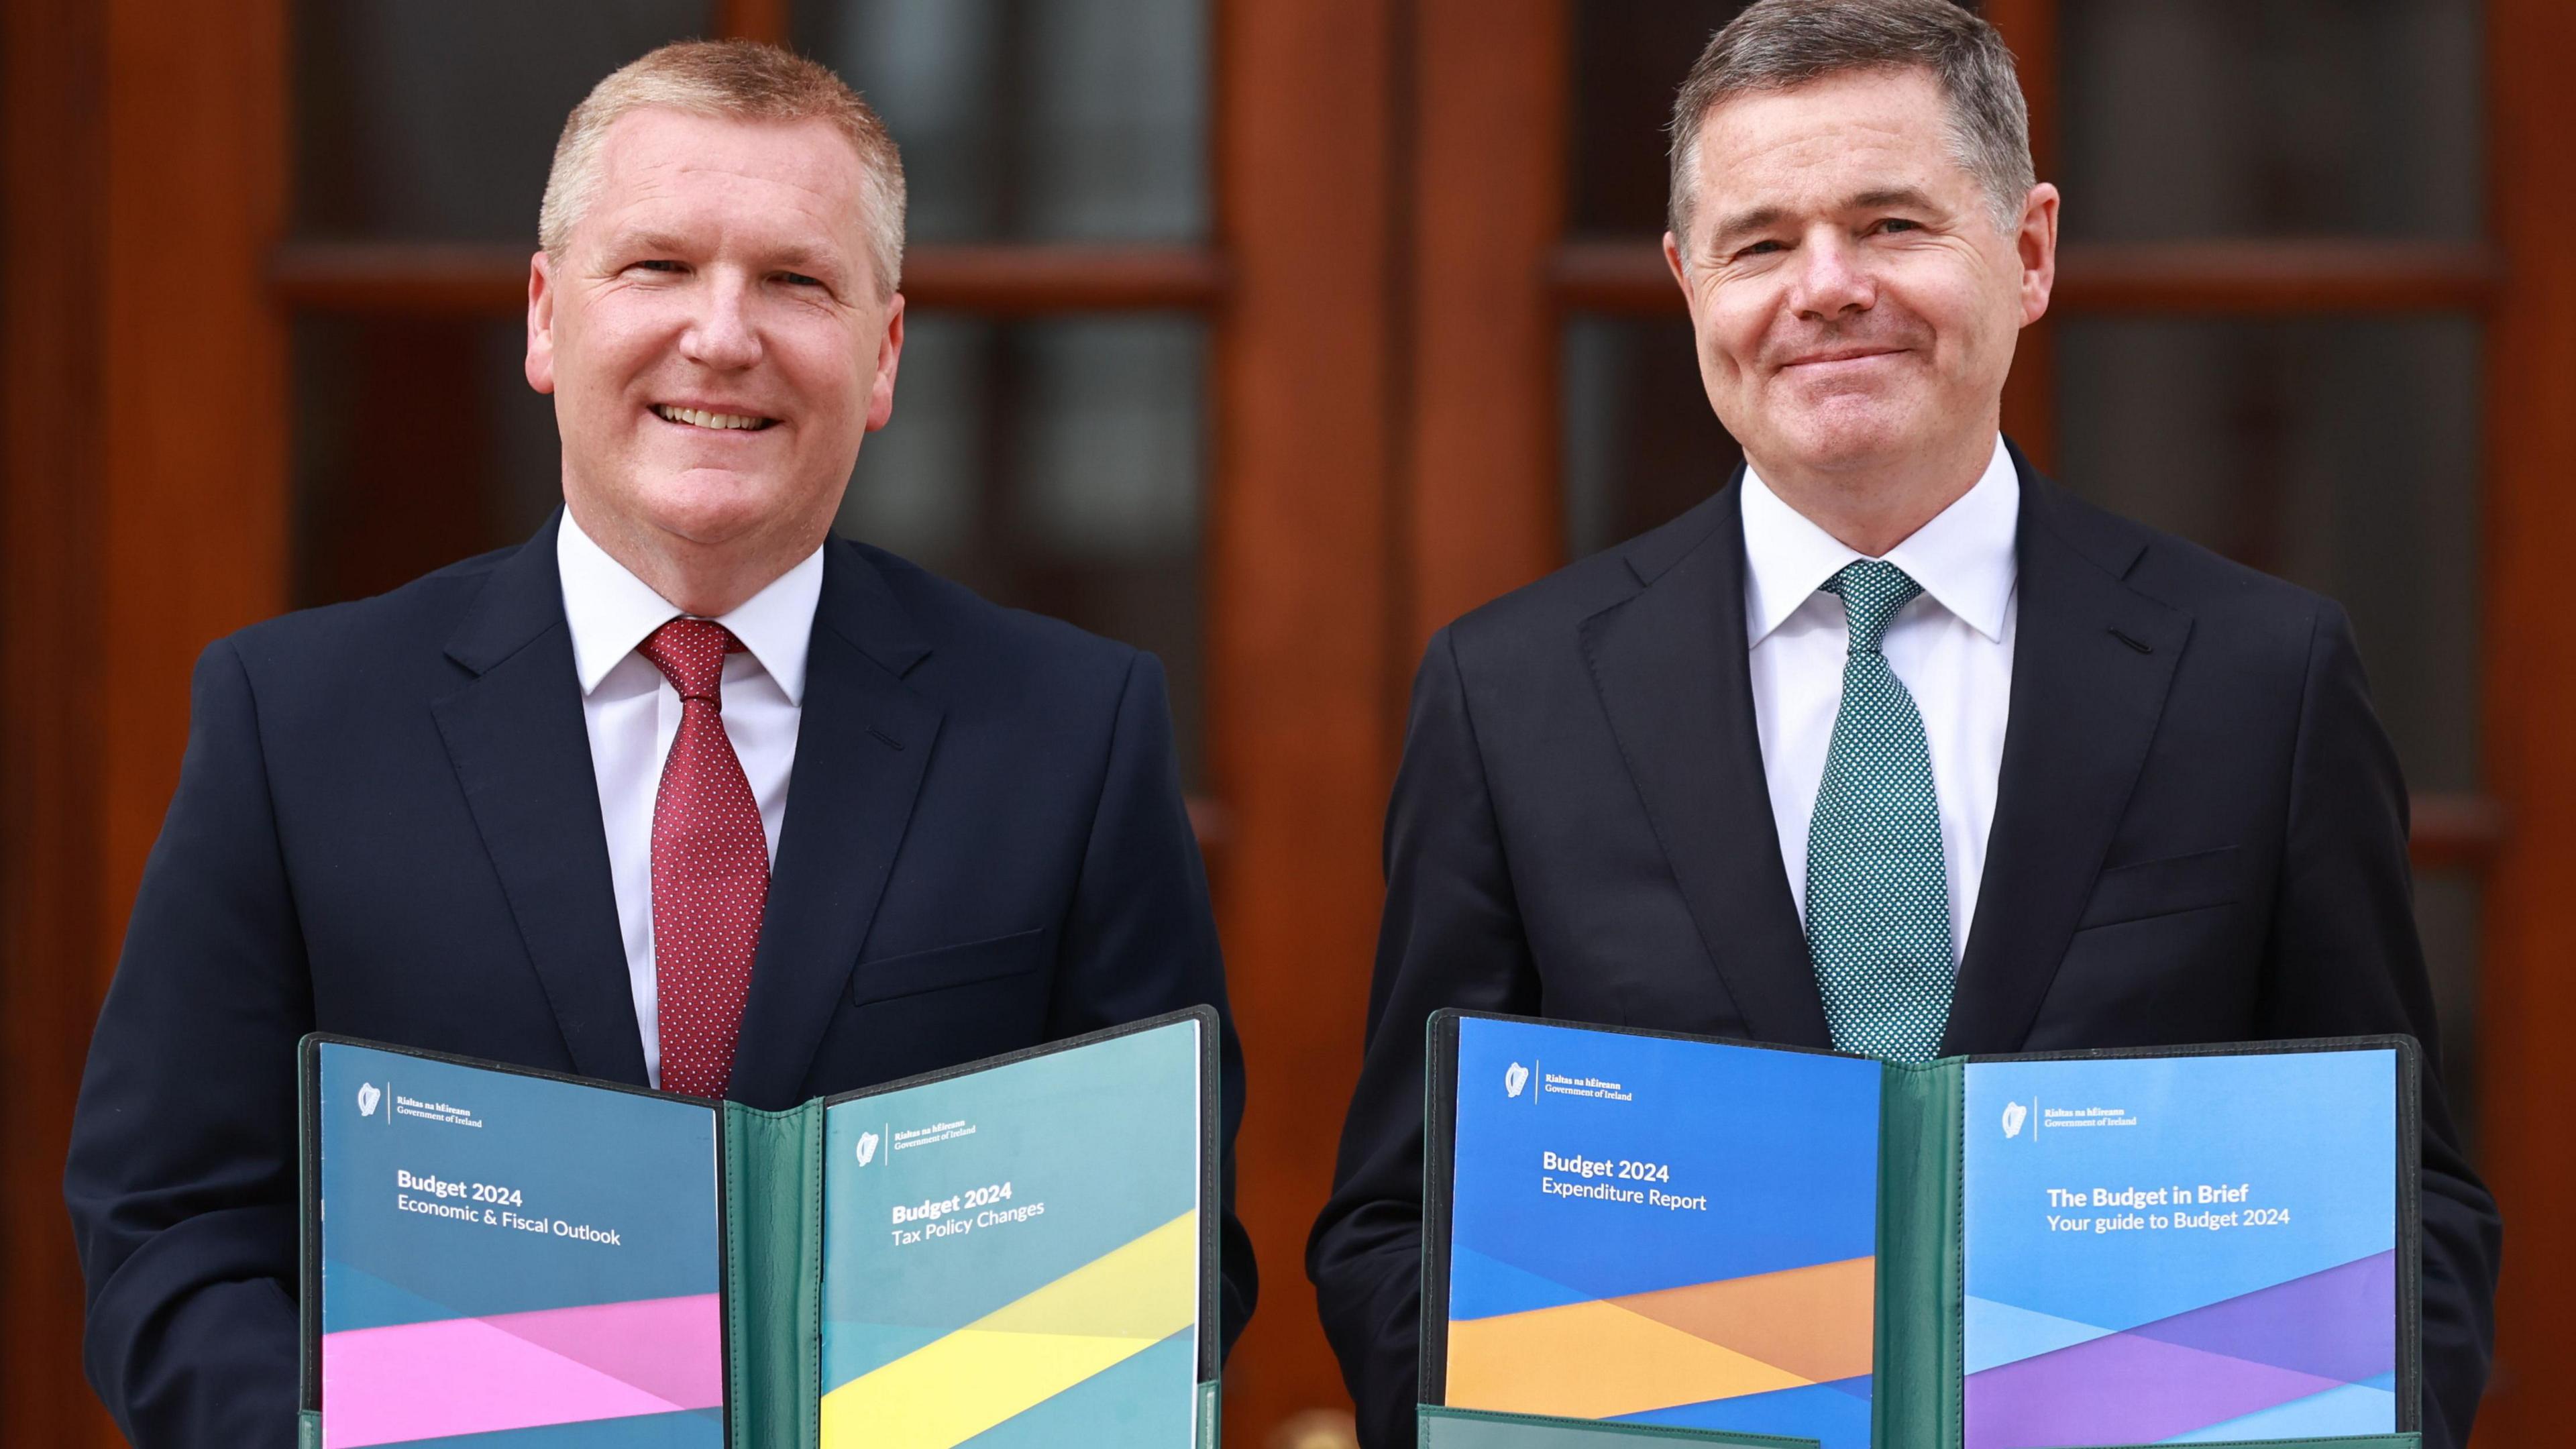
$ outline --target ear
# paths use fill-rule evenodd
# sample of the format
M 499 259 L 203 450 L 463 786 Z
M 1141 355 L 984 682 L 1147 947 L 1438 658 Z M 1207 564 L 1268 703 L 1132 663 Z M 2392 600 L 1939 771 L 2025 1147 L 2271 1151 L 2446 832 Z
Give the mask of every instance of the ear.
M 1685 302 L 1696 324 L 1697 314 L 1697 299 L 1690 284 L 1687 268 L 1678 238 L 1668 230 L 1662 237 L 1662 251 L 1670 273 L 1685 298 Z
M 872 432 L 886 427 L 891 417 L 895 385 L 904 338 L 905 297 L 898 293 L 892 298 L 884 332 L 878 343 L 866 425 L 866 430 Z
M 533 389 L 542 395 L 554 392 L 554 344 L 553 335 L 554 292 L 548 255 L 541 250 L 532 256 L 528 290 L 527 321 L 527 348 L 524 366 L 526 378 Z
M 2024 327 L 2038 321 L 2046 314 L 2053 289 L 2057 251 L 2060 193 L 2052 183 L 2035 184 L 2026 200 L 2021 222 L 2014 239 L 2021 272 L 2020 287 Z

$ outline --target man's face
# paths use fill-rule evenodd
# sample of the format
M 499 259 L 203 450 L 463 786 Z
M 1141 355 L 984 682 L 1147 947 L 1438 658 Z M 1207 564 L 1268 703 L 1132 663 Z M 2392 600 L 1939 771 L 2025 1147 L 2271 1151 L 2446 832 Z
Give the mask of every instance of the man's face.
M 1814 474 L 1858 473 L 1952 453 L 1969 434 L 1991 438 L 2019 327 L 2043 313 L 2054 265 L 2055 189 L 2035 187 L 2016 233 L 1997 229 L 1986 192 L 1950 152 L 1947 107 L 1934 77 L 1919 69 L 1841 74 L 1783 92 L 1744 95 L 1720 103 L 1702 122 L 1690 238 L 1666 237 L 1667 258 L 1689 299 L 1704 385 L 1717 414 L 1761 469 Z
M 527 377 L 536 390 L 555 395 L 567 500 L 589 528 L 674 546 L 753 552 L 818 544 L 828 530 L 864 435 L 888 421 L 902 337 L 902 298 L 880 301 L 869 258 L 862 166 L 851 145 L 826 122 L 746 123 L 648 107 L 621 118 L 603 138 L 597 186 L 560 259 L 537 256 L 531 283 Z

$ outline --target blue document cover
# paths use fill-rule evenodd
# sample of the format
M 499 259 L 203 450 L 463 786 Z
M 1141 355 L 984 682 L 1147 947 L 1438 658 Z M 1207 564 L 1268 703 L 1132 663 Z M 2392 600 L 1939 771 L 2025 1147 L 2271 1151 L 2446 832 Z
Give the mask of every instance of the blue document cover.
M 1213 1411 L 1214 1349 L 1203 1159 L 1208 1128 L 1203 1015 L 963 1074 L 836 1101 L 827 1106 L 820 1445 L 834 1449 L 1189 1449 L 1197 1440 L 1202 1400 Z
M 2399 1426 L 2398 1052 L 2383 1050 L 1975 1062 L 1966 1067 L 1964 1174 L 1966 1449 L 2229 1441 L 2393 1433 Z
M 724 1386 L 716 1113 L 704 1103 L 321 1040 L 307 1130 L 318 1133 L 319 1372 L 325 1449 L 391 1444 L 470 1444 L 475 1449 L 722 1449 Z
M 1870 1060 L 1512 1020 L 1457 1017 L 1444 1339 L 1439 1402 L 1457 1408 L 1797 1436 L 1831 1449 L 1866 1449 L 1870 1442 L 1881 1067 Z

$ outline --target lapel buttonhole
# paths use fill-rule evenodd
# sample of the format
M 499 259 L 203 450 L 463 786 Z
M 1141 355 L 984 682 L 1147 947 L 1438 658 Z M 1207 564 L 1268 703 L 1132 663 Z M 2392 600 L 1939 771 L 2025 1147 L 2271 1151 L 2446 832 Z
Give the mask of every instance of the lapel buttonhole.
M 2126 646 L 2140 655 L 2151 655 L 2154 651 L 2150 644 L 2132 636 L 2113 625 L 2108 632 Z
M 881 730 L 872 726 L 868 729 L 869 734 L 891 749 L 897 752 L 902 752 L 905 747 L 901 741 Z

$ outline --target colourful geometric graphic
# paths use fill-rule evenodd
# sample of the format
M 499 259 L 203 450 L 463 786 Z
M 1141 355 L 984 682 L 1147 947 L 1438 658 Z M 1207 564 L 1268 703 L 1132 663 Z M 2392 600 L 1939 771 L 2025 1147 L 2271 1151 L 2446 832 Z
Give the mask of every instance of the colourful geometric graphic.
M 2392 1433 L 2401 1422 L 2395 1390 L 2398 1338 L 2396 1055 L 2372 1050 L 1974 1063 L 1967 1070 L 1963 1200 L 1966 1274 L 1964 1436 L 1967 1449 L 2028 1449 Z
M 1871 1370 L 1875 1258 L 1865 1258 L 1479 1319 L 1453 1320 L 1449 1330 L 1448 1401 L 1457 1407 L 1605 1419 L 1867 1376 Z
M 724 1354 L 715 1113 L 698 1104 L 337 1042 L 317 1048 L 318 1202 L 321 1260 L 318 1384 L 324 1449 L 430 1443 L 475 1449 L 716 1449 L 724 1444 Z
M 1838 1449 L 1866 1449 L 1870 1441 L 1880 1066 L 1864 1060 L 1469 1017 L 1458 1022 L 1443 1405 L 1454 1408 L 1790 1435 Z
M 452 1318 L 325 1334 L 322 1344 L 325 1449 L 346 1449 L 591 1421 L 719 1409 L 724 1399 L 719 1298 L 711 1294 L 470 1318 Z
M 827 1106 L 820 1443 L 830 1449 L 1192 1449 L 1196 1435 L 1205 1232 L 1200 1164 L 1203 1087 L 1199 1024 L 1193 1019 Z
M 2096 1329 L 2081 1341 L 1983 1368 L 1966 1379 L 1966 1412 L 1978 1449 L 2053 1449 L 2066 1446 L 2191 1442 L 2207 1430 L 2262 1413 L 2273 1426 L 2249 1437 L 2384 1432 L 2393 1419 L 2395 1254 L 2383 1253 L 2124 1331 Z
M 826 1394 L 821 1403 L 823 1449 L 949 1449 L 1193 1327 L 1196 1314 L 1199 1224 L 1194 1210 L 996 1311 Z

